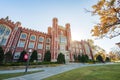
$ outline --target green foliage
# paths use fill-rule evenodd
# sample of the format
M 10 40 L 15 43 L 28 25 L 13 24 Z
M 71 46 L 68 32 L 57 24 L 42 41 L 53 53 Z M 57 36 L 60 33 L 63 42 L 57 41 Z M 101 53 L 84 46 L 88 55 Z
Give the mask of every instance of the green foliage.
M 78 61 L 81 62 L 81 60 L 82 56 L 80 55 L 78 55 Z
M 100 62 L 104 62 L 102 56 L 100 55 L 99 54 L 96 58 L 97 61 Z
M 0 47 L 0 64 L 3 62 L 4 58 L 4 52 L 1 46 Z
M 77 62 L 78 60 L 77 54 L 76 56 L 74 53 L 74 61 Z
M 61 64 L 65 64 L 65 58 L 64 54 L 60 53 L 61 54 L 58 54 L 57 62 Z
M 37 62 L 38 58 L 37 54 L 38 54 L 36 50 L 35 49 L 32 53 L 32 55 L 30 57 L 30 62 L 33 62 L 35 59 Z
M 13 52 L 9 51 L 4 55 L 5 60 L 5 64 L 7 62 L 12 62 L 12 53 Z
M 104 61 L 109 62 L 111 61 L 109 57 L 106 57 L 106 60 Z
M 24 59 L 24 55 L 27 54 L 25 50 L 23 50 L 20 54 L 20 56 L 18 60 L 18 62 L 26 62 Z
M 44 57 L 44 61 L 49 62 L 51 61 L 51 54 L 49 50 L 45 53 Z
M 81 59 L 82 60 L 80 61 L 84 63 L 89 61 L 89 59 L 87 55 L 82 55 Z

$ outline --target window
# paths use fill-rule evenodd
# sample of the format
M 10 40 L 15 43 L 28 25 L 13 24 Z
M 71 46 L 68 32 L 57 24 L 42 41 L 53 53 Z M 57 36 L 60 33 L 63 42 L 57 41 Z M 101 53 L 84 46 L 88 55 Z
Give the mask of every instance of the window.
M 39 40 L 39 42 L 43 42 L 44 41 L 44 37 L 40 37 Z
M 60 50 L 65 51 L 65 45 L 60 45 Z
M 35 40 L 36 38 L 36 36 L 32 35 L 31 34 L 30 40 Z
M 25 41 L 19 41 L 18 46 L 19 47 L 24 47 L 25 45 Z
M 0 25 L 0 35 L 3 35 L 5 31 L 6 27 L 4 25 Z
M 27 35 L 24 33 L 22 33 L 21 36 L 22 39 L 26 39 Z
M 19 59 L 20 55 L 20 52 L 16 52 L 14 55 L 14 59 Z
M 42 58 L 42 54 L 39 53 L 38 55 L 38 59 L 41 59 Z
M 8 39 L 11 31 L 9 28 L 4 25 L 0 24 L 0 45 L 6 45 Z
M 38 49 L 43 49 L 43 44 L 38 44 Z
M 50 45 L 46 45 L 46 50 L 50 50 Z
M 66 38 L 64 37 L 60 37 L 60 43 L 66 43 Z
M 46 41 L 46 43 L 50 43 L 50 38 L 47 38 Z
M 34 48 L 34 42 L 29 42 L 29 44 L 28 48 Z

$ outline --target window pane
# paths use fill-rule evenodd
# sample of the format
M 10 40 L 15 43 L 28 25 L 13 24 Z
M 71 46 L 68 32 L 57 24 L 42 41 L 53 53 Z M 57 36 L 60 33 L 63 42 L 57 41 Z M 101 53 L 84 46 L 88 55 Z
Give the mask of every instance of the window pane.
M 50 39 L 48 38 L 47 37 L 46 43 L 50 43 Z
M 38 49 L 43 49 L 43 44 L 38 44 Z
M 50 50 L 50 45 L 46 45 L 46 49 L 49 50 Z
M 21 36 L 22 39 L 26 39 L 27 35 L 26 37 L 26 34 L 22 33 Z
M 6 27 L 2 25 L 0 25 L 0 34 L 1 36 L 4 32 Z
M 34 48 L 34 42 L 30 42 L 28 48 Z
M 19 47 L 24 47 L 25 43 L 25 41 L 19 41 L 18 46 Z
M 41 42 L 45 41 L 44 40 L 44 37 L 40 37 L 39 40 Z
M 6 37 L 7 36 L 10 34 L 10 30 L 8 28 L 5 33 Z
M 30 38 L 30 40 L 35 40 L 36 38 L 33 34 Z
M 4 37 L 1 42 L 1 45 L 6 45 L 6 39 Z

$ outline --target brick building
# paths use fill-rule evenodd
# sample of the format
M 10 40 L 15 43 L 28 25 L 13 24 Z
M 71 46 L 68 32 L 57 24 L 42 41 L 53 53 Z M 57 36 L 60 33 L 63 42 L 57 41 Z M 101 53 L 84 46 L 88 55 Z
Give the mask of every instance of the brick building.
M 20 53 L 24 50 L 26 50 L 28 52 L 29 49 L 36 50 L 37 50 L 38 54 L 38 61 L 42 61 L 44 59 L 44 55 L 47 50 L 50 50 L 51 54 L 51 61 L 56 61 L 57 59 L 57 57 L 60 52 L 64 54 L 65 56 L 66 61 L 72 61 L 74 60 L 73 56 L 75 55 L 82 54 L 87 54 L 91 60 L 92 58 L 92 54 L 91 47 L 90 47 L 88 42 L 84 41 L 71 41 L 71 33 L 70 24 L 67 23 L 65 26 L 66 27 L 60 26 L 59 27 L 58 22 L 57 18 L 54 18 L 52 22 L 52 26 L 50 27 L 48 27 L 48 33 L 41 32 L 33 30 L 27 28 L 23 28 L 20 22 L 17 22 L 15 23 L 8 19 L 8 17 L 6 18 L 1 18 L 0 21 L 0 44 L 3 48 L 4 49 L 4 53 L 9 52 L 7 51 L 11 50 L 14 57 L 13 56 L 13 60 L 17 60 L 19 57 Z

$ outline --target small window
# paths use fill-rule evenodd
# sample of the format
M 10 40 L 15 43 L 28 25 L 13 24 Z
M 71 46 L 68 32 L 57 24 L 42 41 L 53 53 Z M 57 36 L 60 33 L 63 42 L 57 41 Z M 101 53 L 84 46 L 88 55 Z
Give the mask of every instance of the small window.
M 1 45 L 6 45 L 6 41 L 7 41 L 4 37 L 1 42 Z
M 43 44 L 38 44 L 38 49 L 43 49 Z
M 20 55 L 20 52 L 16 52 L 14 55 L 14 59 L 19 59 Z
M 25 45 L 25 41 L 19 41 L 18 46 L 19 47 L 24 47 Z
M 28 48 L 34 48 L 34 42 L 29 42 L 29 44 Z
M 32 35 L 31 34 L 30 40 L 35 40 L 36 38 L 36 36 Z
M 22 33 L 21 36 L 22 39 L 26 39 L 27 35 L 24 33 Z
M 44 41 L 44 37 L 40 37 L 39 40 L 39 42 L 43 42 Z
M 47 38 L 46 41 L 46 43 L 50 43 L 50 38 Z
M 46 50 L 50 50 L 50 45 L 46 45 Z

